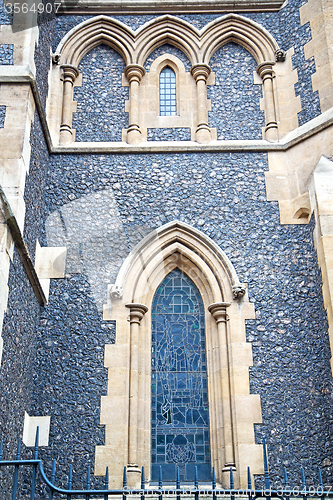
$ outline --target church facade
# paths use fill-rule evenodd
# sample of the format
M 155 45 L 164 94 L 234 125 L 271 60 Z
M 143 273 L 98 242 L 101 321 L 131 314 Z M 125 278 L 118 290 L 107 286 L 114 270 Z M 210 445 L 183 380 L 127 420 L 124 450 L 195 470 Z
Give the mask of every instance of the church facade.
M 28 455 L 39 425 L 41 454 L 47 472 L 54 457 L 59 464 L 59 477 L 66 477 L 68 464 L 75 463 L 74 484 L 92 464 L 96 486 L 109 466 L 111 487 L 120 488 L 125 465 L 129 486 L 138 486 L 143 465 L 148 485 L 158 481 L 161 470 L 165 482 L 174 481 L 179 466 L 181 482 L 193 482 L 196 465 L 201 483 L 210 482 L 213 465 L 219 484 L 228 485 L 231 466 L 237 487 L 247 487 L 247 466 L 255 477 L 263 473 L 262 437 L 266 438 L 271 475 L 278 486 L 284 467 L 291 467 L 291 481 L 297 481 L 297 470 L 303 465 L 310 485 L 320 467 L 326 484 L 332 480 L 333 210 L 333 105 L 332 4 L 323 0 L 259 0 L 179 2 L 79 1 L 55 4 L 46 0 L 36 6 L 32 0 L 26 4 L 2 4 L 0 14 L 0 196 L 1 200 L 0 299 L 0 425 L 7 455 L 12 454 L 19 436 L 23 436 L 24 452 Z

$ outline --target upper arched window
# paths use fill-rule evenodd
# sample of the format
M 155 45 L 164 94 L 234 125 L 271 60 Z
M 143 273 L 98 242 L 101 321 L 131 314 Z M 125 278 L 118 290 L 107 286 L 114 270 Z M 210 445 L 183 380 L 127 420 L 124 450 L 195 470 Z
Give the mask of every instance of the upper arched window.
M 168 116 L 177 115 L 177 109 L 176 86 L 176 75 L 174 71 L 167 65 L 160 73 L 160 84 L 159 88 L 160 92 L 160 116 Z

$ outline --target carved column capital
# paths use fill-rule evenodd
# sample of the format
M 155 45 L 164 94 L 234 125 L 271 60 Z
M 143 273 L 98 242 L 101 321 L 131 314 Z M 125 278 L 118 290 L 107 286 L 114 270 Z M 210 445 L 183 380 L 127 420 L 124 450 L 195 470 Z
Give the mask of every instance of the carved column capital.
M 211 72 L 211 68 L 208 65 L 201 63 L 192 66 L 191 71 L 191 73 L 197 83 L 200 80 L 204 80 L 205 84 L 206 82 L 208 77 Z
M 126 304 L 126 307 L 130 309 L 130 322 L 131 324 L 135 323 L 140 324 L 141 321 L 144 315 L 148 310 L 148 307 L 142 304 L 134 303 L 128 303 L 130 304 Z
M 79 71 L 75 66 L 68 64 L 64 65 L 62 65 L 61 68 L 63 72 L 63 81 L 65 82 L 69 82 L 73 85 L 75 81 L 79 74 Z
M 226 302 L 222 302 L 220 303 L 214 303 L 209 306 L 208 307 L 209 312 L 211 313 L 215 320 L 217 324 L 222 323 L 226 323 L 226 321 L 228 321 L 227 309 L 231 304 Z
M 264 82 L 266 78 L 272 79 L 273 77 L 273 67 L 275 64 L 275 62 L 273 61 L 265 61 L 261 63 L 260 63 L 257 68 L 257 72 Z
M 124 72 L 127 79 L 130 84 L 134 81 L 140 83 L 141 80 L 145 73 L 145 70 L 143 66 L 136 64 L 130 64 L 125 67 Z

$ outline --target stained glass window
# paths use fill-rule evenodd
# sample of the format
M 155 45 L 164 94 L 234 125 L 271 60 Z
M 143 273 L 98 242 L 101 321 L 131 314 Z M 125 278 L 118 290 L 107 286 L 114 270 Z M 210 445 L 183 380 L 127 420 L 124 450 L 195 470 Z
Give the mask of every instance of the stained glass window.
M 204 307 L 199 291 L 189 277 L 176 268 L 162 281 L 155 294 L 152 307 L 152 371 L 151 390 L 152 396 L 151 415 L 152 437 L 151 447 L 152 469 L 152 481 L 158 480 L 160 465 L 162 468 L 163 480 L 175 481 L 177 465 L 180 469 L 180 477 L 182 481 L 194 481 L 195 465 L 198 466 L 199 481 L 210 481 L 210 453 L 208 399 L 204 320 Z
M 177 115 L 176 90 L 176 77 L 175 73 L 171 68 L 167 66 L 161 71 L 160 76 L 160 116 L 168 116 Z

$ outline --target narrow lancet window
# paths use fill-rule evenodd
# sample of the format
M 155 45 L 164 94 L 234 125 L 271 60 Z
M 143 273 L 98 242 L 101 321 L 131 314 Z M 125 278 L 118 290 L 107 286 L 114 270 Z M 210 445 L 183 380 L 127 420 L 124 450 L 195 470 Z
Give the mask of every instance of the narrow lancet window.
M 160 76 L 160 116 L 168 116 L 177 115 L 176 89 L 176 77 L 175 73 L 171 68 L 167 66 L 161 71 Z
M 158 480 L 160 467 L 162 468 L 163 480 L 173 481 L 176 474 L 176 466 L 180 468 L 180 480 L 185 481 L 193 481 L 195 474 L 195 467 L 197 465 L 200 481 L 210 481 L 210 449 L 205 334 L 204 305 L 198 290 L 192 281 L 180 269 L 175 269 L 162 281 L 155 294 L 152 306 L 152 374 L 151 385 L 152 405 L 151 434 L 152 480 Z

